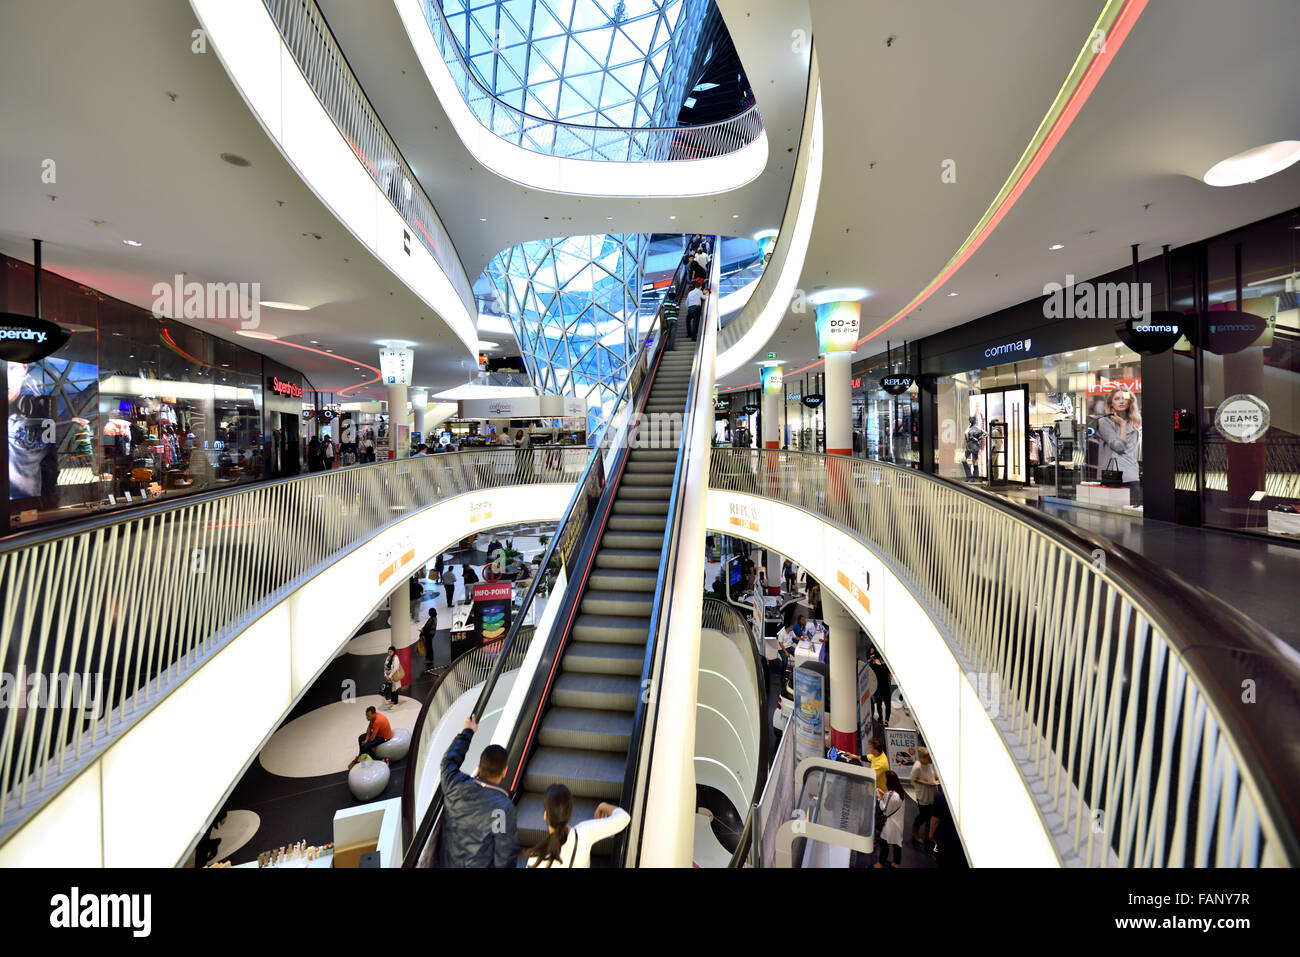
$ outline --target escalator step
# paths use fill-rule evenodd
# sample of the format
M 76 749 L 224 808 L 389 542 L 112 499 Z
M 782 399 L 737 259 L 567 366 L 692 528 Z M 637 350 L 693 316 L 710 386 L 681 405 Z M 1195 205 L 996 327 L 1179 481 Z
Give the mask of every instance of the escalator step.
M 580 609 L 584 613 L 598 615 L 609 615 L 648 618 L 651 613 L 653 602 L 651 596 L 638 597 L 626 596 L 616 592 L 605 592 L 588 588 L 582 599 Z
M 660 551 L 649 549 L 628 549 L 613 547 L 606 547 L 602 538 L 602 545 L 597 554 L 594 565 L 598 568 L 621 569 L 651 571 L 656 578 L 660 560 Z
M 666 515 L 644 515 L 619 514 L 611 515 L 606 528 L 618 531 L 641 531 L 658 533 L 662 542 L 662 538 L 666 525 Z
M 551 701 L 554 706 L 561 707 L 605 711 L 635 711 L 640 691 L 639 677 L 589 674 L 562 672 L 553 685 Z
M 659 577 L 656 569 L 603 568 L 599 566 L 589 578 L 589 587 L 602 591 L 618 591 L 634 593 L 653 593 Z
M 542 746 L 536 749 L 524 777 L 524 786 L 527 790 L 544 793 L 549 786 L 557 783 L 566 785 L 574 796 L 616 802 L 620 799 L 626 767 L 627 752 L 600 752 Z
M 669 509 L 669 504 L 668 500 L 660 501 L 648 501 L 616 497 L 612 509 L 613 515 L 649 515 L 666 516 Z
M 625 643 L 583 642 L 575 641 L 570 643 L 563 657 L 562 666 L 564 673 L 626 676 L 640 678 L 644 658 L 644 646 Z
M 572 634 L 575 641 L 587 641 L 638 645 L 643 648 L 648 640 L 648 619 L 638 617 L 608 616 L 580 614 L 575 621 Z
M 610 712 L 587 709 L 575 709 L 555 707 L 548 711 L 540 727 L 538 741 L 544 746 L 594 751 L 627 752 L 634 721 L 634 712 Z
M 608 526 L 600 542 L 601 550 L 610 549 L 651 551 L 657 556 L 662 549 L 663 539 L 662 530 L 643 530 L 627 529 L 621 530 Z

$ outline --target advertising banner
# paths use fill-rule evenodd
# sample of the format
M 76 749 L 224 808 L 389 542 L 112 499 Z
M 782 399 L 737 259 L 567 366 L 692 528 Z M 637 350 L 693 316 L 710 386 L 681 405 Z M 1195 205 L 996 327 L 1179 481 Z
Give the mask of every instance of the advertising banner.
M 857 685 L 858 705 L 859 755 L 865 755 L 867 751 L 867 742 L 873 735 L 871 700 L 874 689 L 874 673 L 866 662 L 858 660 Z
M 886 728 L 885 752 L 889 762 L 889 767 L 903 780 L 910 779 L 911 770 L 917 761 L 918 733 L 915 729 Z
M 815 323 L 819 354 L 824 355 L 834 352 L 855 351 L 860 325 L 860 303 L 855 301 L 842 301 L 818 304 L 816 308 L 816 318 Z
M 795 670 L 794 679 L 795 707 L 794 711 L 795 733 L 795 763 L 811 757 L 824 757 L 824 679 L 822 675 L 810 668 L 799 667 Z
M 783 371 L 781 366 L 763 366 L 761 370 L 761 385 L 762 393 L 780 395 L 783 387 Z

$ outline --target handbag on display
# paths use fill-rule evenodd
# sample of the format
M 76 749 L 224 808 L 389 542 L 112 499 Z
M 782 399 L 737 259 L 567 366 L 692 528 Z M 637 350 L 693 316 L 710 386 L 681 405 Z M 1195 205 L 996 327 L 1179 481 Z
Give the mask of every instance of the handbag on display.
M 1100 485 L 1108 487 L 1120 487 L 1124 486 L 1123 473 L 1121 469 L 1115 467 L 1117 464 L 1117 459 L 1113 454 L 1109 464 L 1109 466 L 1101 471 Z

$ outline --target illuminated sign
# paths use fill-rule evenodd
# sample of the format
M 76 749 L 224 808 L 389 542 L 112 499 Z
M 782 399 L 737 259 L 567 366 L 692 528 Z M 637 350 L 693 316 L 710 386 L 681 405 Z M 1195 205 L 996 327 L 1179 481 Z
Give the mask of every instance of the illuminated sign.
M 892 395 L 899 395 L 909 390 L 915 382 L 914 378 L 909 375 L 893 374 L 891 375 L 883 376 L 880 381 L 880 386 L 883 390 Z
M 802 403 L 806 408 L 815 409 L 821 406 L 825 400 L 823 394 L 809 394 L 802 397 Z
M 759 411 L 759 407 L 754 404 L 748 404 L 743 407 L 744 414 L 749 415 L 754 415 Z
M 71 335 L 70 331 L 44 319 L 6 312 L 0 314 L 0 359 L 20 363 L 31 363 L 46 358 L 65 345 Z
M 1089 396 L 1103 396 L 1117 390 L 1122 390 L 1136 394 L 1142 394 L 1142 378 L 1120 378 L 1112 379 L 1102 376 L 1097 382 L 1088 384 L 1086 391 Z
M 398 385 L 409 386 L 411 382 L 414 352 L 408 348 L 383 348 L 379 351 L 381 374 L 383 382 L 388 385 Z
M 1144 318 L 1137 317 L 1118 323 L 1115 328 L 1116 335 L 1125 346 L 1141 355 L 1147 356 L 1160 354 L 1171 348 L 1182 337 L 1184 317 L 1180 314 L 1168 311 L 1157 311 Z
M 1025 339 L 990 347 L 984 350 L 984 358 L 994 358 L 1005 355 L 1027 352 L 1031 349 L 1032 341 L 1029 337 Z
M 853 352 L 856 347 L 860 324 L 860 303 L 852 301 L 823 303 L 816 306 L 816 317 L 815 324 L 819 354 L 824 355 L 834 352 Z
M 763 394 L 781 394 L 783 386 L 783 372 L 781 366 L 764 366 L 761 370 L 761 390 Z
M 273 376 L 270 381 L 271 390 L 276 393 L 291 398 L 302 398 L 304 391 L 302 387 L 290 382 L 283 381 Z

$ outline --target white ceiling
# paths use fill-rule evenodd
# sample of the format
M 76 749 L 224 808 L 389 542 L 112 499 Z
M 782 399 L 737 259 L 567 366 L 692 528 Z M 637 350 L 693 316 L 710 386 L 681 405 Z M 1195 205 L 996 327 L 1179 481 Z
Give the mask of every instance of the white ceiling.
M 1257 184 L 1221 189 L 1205 186 L 1199 176 L 1218 160 L 1262 143 L 1300 138 L 1300 58 L 1295 55 L 1300 6 L 1292 0 L 1152 0 L 1073 124 L 1028 189 L 977 253 L 918 310 L 860 348 L 859 357 L 884 352 L 886 342 L 913 341 L 1042 294 L 1045 282 L 1094 276 L 1128 264 L 1130 243 L 1142 242 L 1144 255 L 1231 229 L 1300 204 L 1300 165 Z M 862 306 L 864 335 L 890 319 L 936 276 L 973 228 L 1030 141 L 1101 10 L 1101 0 L 1057 0 L 1050 4 L 984 0 L 976 4 L 929 0 L 811 0 L 826 119 L 826 165 L 812 242 L 801 288 L 856 286 L 873 290 Z M 817 360 L 811 311 L 789 315 L 767 348 L 788 359 L 787 374 Z M 939 164 L 949 157 L 956 162 L 957 183 L 942 184 Z M 733 388 L 755 378 L 742 370 L 722 385 Z
M 323 0 L 322 7 L 372 101 L 437 207 L 473 279 L 497 250 L 529 238 L 611 231 L 705 231 L 747 235 L 775 224 L 785 203 L 805 94 L 806 55 L 795 32 L 812 26 L 822 71 L 827 160 L 814 233 L 800 287 L 865 286 L 864 329 L 888 320 L 936 275 L 969 233 L 1029 142 L 1101 9 L 1101 0 L 1025 4 L 1019 0 L 909 0 L 784 0 L 718 0 L 769 126 L 770 170 L 742 191 L 701 200 L 593 200 L 525 190 L 477 167 L 450 128 L 410 49 L 390 1 Z M 30 260 L 30 237 L 44 238 L 47 268 L 148 309 L 154 284 L 182 271 L 198 281 L 261 281 L 263 298 L 312 304 L 306 313 L 263 312 L 264 331 L 376 364 L 376 340 L 396 337 L 417 342 L 416 384 L 441 389 L 465 380 L 465 352 L 437 318 L 361 246 L 298 179 L 254 119 L 214 55 L 189 52 L 195 17 L 179 0 L 64 0 L 0 7 L 0 227 L 0 251 Z M 1300 60 L 1294 54 L 1300 11 L 1294 0 L 1152 0 L 1070 131 L 1001 225 L 945 288 L 879 339 L 914 340 L 1037 295 L 1045 282 L 1098 274 L 1127 263 L 1129 242 L 1182 244 L 1262 217 L 1300 202 L 1300 167 L 1250 186 L 1214 190 L 1198 180 L 1209 164 L 1248 147 L 1300 135 Z M 360 380 L 352 362 L 234 336 L 230 328 L 191 321 L 307 372 L 318 388 L 336 390 Z M 790 360 L 790 371 L 816 359 L 810 313 L 789 316 L 767 348 Z M 253 166 L 238 170 L 217 158 L 225 151 L 248 157 Z M 58 183 L 41 183 L 41 161 L 57 161 Z M 940 182 L 942 160 L 957 162 L 957 183 Z M 883 352 L 884 341 L 871 340 L 859 354 Z

